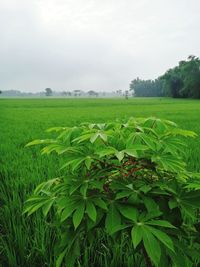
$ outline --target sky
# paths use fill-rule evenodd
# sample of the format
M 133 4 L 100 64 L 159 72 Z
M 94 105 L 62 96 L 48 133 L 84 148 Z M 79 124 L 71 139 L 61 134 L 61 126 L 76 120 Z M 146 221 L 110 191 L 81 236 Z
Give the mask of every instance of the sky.
M 131 81 L 137 77 L 144 79 L 154 79 L 161 75 L 168 69 L 178 64 L 178 61 L 185 59 L 190 55 L 200 56 L 200 0 L 195 0 L 0 0 L 0 90 L 7 90 L 11 89 L 35 92 L 43 91 L 47 86 L 56 91 L 67 91 L 80 89 L 86 91 L 90 90 L 103 91 L 127 90 Z

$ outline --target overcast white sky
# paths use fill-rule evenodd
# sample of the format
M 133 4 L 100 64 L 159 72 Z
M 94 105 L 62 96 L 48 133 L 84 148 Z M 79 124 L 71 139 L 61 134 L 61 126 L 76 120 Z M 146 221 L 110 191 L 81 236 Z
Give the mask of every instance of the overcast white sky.
M 111 91 L 119 89 L 128 89 L 130 81 L 138 76 L 145 79 L 156 78 L 169 68 L 175 66 L 179 60 L 186 59 L 189 54 L 200 56 L 200 0 L 0 0 L 0 90 L 17 89 L 24 91 L 43 91 L 47 86 L 58 91 L 79 89 L 86 90 Z

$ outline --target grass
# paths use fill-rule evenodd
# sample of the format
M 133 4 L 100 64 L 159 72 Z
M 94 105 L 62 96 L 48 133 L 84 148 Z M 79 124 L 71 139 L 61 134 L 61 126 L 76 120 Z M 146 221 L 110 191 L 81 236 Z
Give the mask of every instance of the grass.
M 155 116 L 171 120 L 177 122 L 182 128 L 195 131 L 200 136 L 200 100 L 183 100 L 147 98 L 123 100 L 125 99 L 0 99 L 0 209 L 0 266 L 24 267 L 45 266 L 54 266 L 55 261 L 53 247 L 56 236 L 56 230 L 50 223 L 46 224 L 43 219 L 38 213 L 29 218 L 24 217 L 22 214 L 24 200 L 28 197 L 36 185 L 42 181 L 59 175 L 59 168 L 60 164 L 54 156 L 48 158 L 40 155 L 38 148 L 24 148 L 25 144 L 34 139 L 47 137 L 46 129 L 53 126 L 57 126 L 76 125 L 84 121 L 97 122 L 110 121 L 114 119 L 123 119 L 133 116 Z M 188 169 L 200 172 L 200 137 L 188 140 L 187 160 L 188 164 Z M 115 247 L 116 253 L 109 256 L 104 248 L 100 258 L 102 266 L 112 266 L 107 263 L 107 258 L 113 259 L 113 266 L 117 267 L 116 262 L 121 266 L 116 256 L 123 253 L 123 247 Z M 84 259 L 84 266 L 87 267 L 87 261 L 95 251 L 88 250 Z M 127 262 L 128 266 L 134 266 L 134 260 L 130 256 Z

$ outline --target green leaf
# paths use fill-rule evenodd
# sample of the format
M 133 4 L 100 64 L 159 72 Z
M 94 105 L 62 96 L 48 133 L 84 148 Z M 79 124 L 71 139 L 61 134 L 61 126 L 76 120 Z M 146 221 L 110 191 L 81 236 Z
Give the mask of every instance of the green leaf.
M 105 128 L 106 124 L 104 123 L 99 123 L 98 122 L 97 127 L 102 130 Z
M 29 199 L 26 203 L 27 203 L 26 207 L 23 212 L 23 214 L 27 213 L 29 217 L 32 213 L 36 212 L 36 211 L 44 206 L 49 203 L 50 199 L 45 197 L 45 198 L 39 196 L 35 199 L 37 200 L 34 200 L 34 197 Z
M 170 209 L 173 209 L 177 207 L 178 205 L 177 201 L 174 199 L 170 199 L 168 203 Z
M 54 151 L 59 154 L 62 153 L 63 150 L 65 150 L 64 146 L 59 144 L 51 144 L 47 146 L 46 145 L 43 149 L 42 147 L 41 153 L 42 155 L 45 154 L 49 155 L 50 153 Z
M 175 127 L 177 127 L 177 124 L 174 122 L 167 120 L 163 120 L 163 122 L 167 125 Z
M 141 135 L 140 133 L 140 137 L 149 148 L 154 151 L 155 149 L 155 141 L 151 137 L 147 135 L 142 133 Z
M 55 185 L 60 183 L 60 178 L 54 178 L 52 179 L 51 179 L 38 185 L 34 191 L 34 194 L 37 195 L 41 192 L 43 192 L 47 190 L 48 191 Z
M 152 187 L 149 185 L 145 184 L 141 186 L 139 190 L 146 194 L 148 192 L 152 190 Z M 155 209 L 156 207 L 152 202 L 149 207 L 151 206 L 153 209 L 153 204 Z
M 122 150 L 123 151 L 119 151 L 115 152 L 115 156 L 117 157 L 120 162 L 121 162 L 121 161 L 124 157 L 124 151 Z
M 101 159 L 102 157 L 110 155 L 115 154 L 116 150 L 115 148 L 111 147 L 105 147 L 107 148 L 99 149 L 96 151 L 97 156 L 98 154 Z
M 125 217 L 135 222 L 137 221 L 138 215 L 138 211 L 135 207 L 131 206 L 123 205 L 119 205 L 117 206 L 121 214 Z
M 152 220 L 147 222 L 146 223 L 146 224 L 151 225 L 159 226 L 163 227 L 172 228 L 176 228 L 176 227 L 172 225 L 172 224 L 167 221 L 163 220 Z
M 53 204 L 55 200 L 55 198 L 51 199 L 50 199 L 48 203 L 45 204 L 42 208 L 43 213 L 45 217 L 46 217 Z
M 151 227 L 147 226 L 145 227 L 148 227 L 149 231 L 151 231 L 152 234 L 159 240 L 168 248 L 174 252 L 174 247 L 172 239 L 164 232 L 158 229 Z
M 56 261 L 56 267 L 60 267 L 65 256 L 67 252 L 68 248 L 65 248 L 59 255 Z
M 88 125 L 89 130 L 90 129 L 92 129 L 97 125 L 95 123 L 92 123 Z
M 69 197 L 65 195 L 66 196 L 58 197 L 57 196 L 56 203 L 56 207 L 57 207 L 59 211 L 61 211 L 65 208 L 69 206 L 74 205 L 77 203 L 79 203 L 79 201 L 77 199 L 70 196 L 70 199 Z
M 93 161 L 93 159 L 89 156 L 87 156 L 85 160 L 85 164 L 88 170 L 90 169 L 91 165 L 91 164 Z
M 77 208 L 75 212 L 73 214 L 73 223 L 76 230 L 77 228 L 80 224 L 83 218 L 85 209 L 85 203 L 81 203 Z
M 146 207 L 148 212 L 154 211 L 155 210 L 159 210 L 159 207 L 156 203 L 152 198 L 144 197 L 143 198 L 143 199 L 145 206 Z
M 62 222 L 68 218 L 69 217 L 70 217 L 73 212 L 76 208 L 76 204 L 72 203 L 73 204 L 66 205 L 62 212 L 61 217 L 61 222 Z
M 96 221 L 95 222 L 89 219 L 86 220 L 87 228 L 88 230 L 92 230 L 90 229 L 95 228 L 95 226 L 97 226 L 103 217 L 105 213 L 106 212 L 101 211 L 103 210 L 98 210 L 97 215 Z M 91 233 L 90 231 L 90 234 L 93 234 L 93 230 Z M 94 238 L 96 238 L 95 235 Z M 89 232 L 87 233 L 89 234 Z
M 60 155 L 66 153 L 67 155 L 71 155 L 75 154 L 79 155 L 80 154 L 80 150 L 75 148 L 71 146 L 67 147 L 67 148 L 64 146 L 60 146 L 60 149 L 57 149 L 57 153 Z
M 80 193 L 82 194 L 83 198 L 86 198 L 87 197 L 88 183 L 89 182 L 85 182 L 80 188 Z
M 83 134 L 81 132 L 80 136 L 79 136 L 72 140 L 74 141 L 71 142 L 75 143 L 78 142 L 78 144 L 79 144 L 90 139 L 93 134 L 93 132 L 85 134 Z
M 99 135 L 100 134 L 96 133 L 92 135 L 90 139 L 90 142 L 93 143 L 95 142 Z
M 153 155 L 151 159 L 153 159 L 151 160 L 159 165 L 159 167 L 160 167 L 168 171 L 174 172 L 177 173 L 180 171 L 184 171 L 185 163 L 183 161 L 176 157 L 171 155 L 172 154 L 163 154 L 159 155 Z
M 132 240 L 135 250 L 136 248 L 142 240 L 142 231 L 143 233 L 142 229 L 142 226 L 137 225 L 133 227 L 131 233 Z
M 81 158 L 74 159 L 69 161 L 62 166 L 61 169 L 63 169 L 69 166 L 71 166 L 72 170 L 72 171 L 76 170 L 85 159 L 85 157 L 81 157 Z
M 132 193 L 130 190 L 128 191 L 124 191 L 117 193 L 117 194 L 115 198 L 116 200 L 124 198 L 130 196 Z
M 144 151 L 149 149 L 147 145 L 138 144 L 130 142 L 132 139 L 131 137 L 130 141 L 128 138 L 127 142 L 126 149 L 130 149 L 136 151 Z
M 25 147 L 36 145 L 41 144 L 46 144 L 57 143 L 57 140 L 52 139 L 48 139 L 42 140 L 36 139 L 38 140 L 34 140 L 25 145 Z
M 105 142 L 107 142 L 107 135 L 105 133 L 101 132 L 100 134 L 99 132 L 99 137 Z
M 105 222 L 106 231 L 110 234 L 111 234 L 114 227 L 121 225 L 121 217 L 119 213 L 114 204 L 113 202 L 109 207 Z
M 193 190 L 200 190 L 200 180 L 196 180 L 196 181 L 189 182 L 191 181 L 187 182 L 187 185 L 185 187 L 186 189 Z
M 162 212 L 160 210 L 156 209 L 154 210 L 148 211 L 148 213 L 144 213 L 143 220 L 143 221 L 147 222 L 152 219 L 155 218 L 156 218 L 162 215 Z
M 130 156 L 137 158 L 138 156 L 138 154 L 136 150 L 134 149 L 125 149 L 124 152 Z
M 114 226 L 110 233 L 111 235 L 117 232 L 125 229 L 131 226 L 132 225 L 118 225 Z
M 181 135 L 187 137 L 193 137 L 193 138 L 197 137 L 197 134 L 195 132 L 181 129 L 179 128 L 175 128 L 171 130 L 170 129 L 170 134 L 177 135 Z
M 68 127 L 52 127 L 50 128 L 49 128 L 45 131 L 48 132 L 53 132 L 53 131 L 57 132 L 69 130 L 71 129 Z
M 176 153 L 177 151 L 181 151 L 181 153 L 185 153 L 184 152 L 183 148 L 184 150 L 186 146 L 187 145 L 178 138 L 170 136 L 164 136 L 160 141 L 161 145 L 165 147 L 164 152 L 170 152 L 172 154 Z
M 147 227 L 143 227 L 143 240 L 145 249 L 148 255 L 155 265 L 158 266 L 160 260 L 161 254 L 161 250 L 160 246 L 158 242 L 151 232 Z
M 97 139 L 98 137 L 104 141 L 105 142 L 107 142 L 107 135 L 101 131 L 99 131 L 97 132 L 91 136 L 90 141 L 92 143 L 94 143 Z
M 76 181 L 73 183 L 72 181 L 69 191 L 69 195 L 72 195 L 83 183 L 83 181 Z
M 93 198 L 93 202 L 94 202 L 96 206 L 100 207 L 101 209 L 108 210 L 107 206 L 105 202 L 105 201 L 100 198 L 97 199 L 96 197 L 94 200 Z
M 93 201 L 87 201 L 86 206 L 86 212 L 90 218 L 91 220 L 95 222 L 96 220 L 97 214 L 95 206 L 92 202 Z

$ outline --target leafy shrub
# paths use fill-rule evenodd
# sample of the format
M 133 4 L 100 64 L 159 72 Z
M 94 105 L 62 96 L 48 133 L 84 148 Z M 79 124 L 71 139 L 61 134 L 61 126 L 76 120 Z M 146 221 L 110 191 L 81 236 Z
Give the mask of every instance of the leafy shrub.
M 142 262 L 140 266 L 175 266 L 179 267 L 190 266 L 198 266 L 200 249 L 198 232 L 200 227 L 199 221 L 200 185 L 198 174 L 186 171 L 183 159 L 186 147 L 183 141 L 184 137 L 196 137 L 194 132 L 179 129 L 174 122 L 152 118 L 130 118 L 125 124 L 120 122 L 95 124 L 84 123 L 77 127 L 58 127 L 47 130 L 56 133 L 56 138 L 44 140 L 35 140 L 26 146 L 43 144 L 42 154 L 57 153 L 66 163 L 62 166 L 63 176 L 40 184 L 35 190 L 33 195 L 26 201 L 25 212 L 29 215 L 41 208 L 44 215 L 60 229 L 61 233 L 56 250 L 57 260 L 57 267 L 62 265 L 62 262 L 67 262 L 67 266 L 74 266 L 77 262 L 81 263 L 85 248 L 88 244 L 95 247 L 97 242 L 96 237 L 101 233 L 109 238 L 111 244 L 117 244 L 122 236 L 126 237 L 132 248 L 133 255 L 140 255 Z

